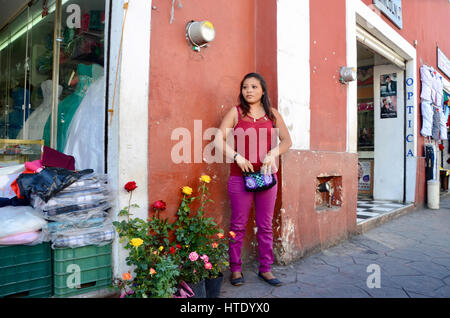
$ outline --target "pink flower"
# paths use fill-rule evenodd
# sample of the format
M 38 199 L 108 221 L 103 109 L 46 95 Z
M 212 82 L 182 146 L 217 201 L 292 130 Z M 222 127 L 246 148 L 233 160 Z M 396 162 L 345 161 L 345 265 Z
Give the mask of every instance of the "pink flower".
M 197 260 L 199 257 L 199 255 L 195 252 L 191 252 L 189 255 L 189 259 L 193 262 Z
M 209 260 L 209 257 L 205 254 L 204 255 L 200 257 L 206 264 Z
M 206 261 L 204 266 L 206 270 L 208 270 L 212 269 L 212 264 L 208 262 L 207 263 Z

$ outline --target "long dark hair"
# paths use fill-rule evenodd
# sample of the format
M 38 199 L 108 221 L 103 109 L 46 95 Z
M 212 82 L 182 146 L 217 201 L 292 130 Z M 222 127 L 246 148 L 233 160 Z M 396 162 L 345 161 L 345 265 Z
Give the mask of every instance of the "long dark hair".
M 267 116 L 271 119 L 275 127 L 276 119 L 271 109 L 271 102 L 268 94 L 266 81 L 260 74 L 256 73 L 247 73 L 242 80 L 240 86 L 240 91 L 239 98 L 240 106 L 243 112 L 243 116 L 246 116 L 250 110 L 250 106 L 244 98 L 242 91 L 243 85 L 245 80 L 249 78 L 253 78 L 257 79 L 260 83 L 263 91 L 263 94 L 261 100 L 264 109 Z

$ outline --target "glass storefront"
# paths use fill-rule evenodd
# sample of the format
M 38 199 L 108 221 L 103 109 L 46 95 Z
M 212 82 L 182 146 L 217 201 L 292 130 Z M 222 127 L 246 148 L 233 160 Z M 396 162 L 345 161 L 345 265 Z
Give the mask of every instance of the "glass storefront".
M 36 144 L 44 144 L 62 152 L 73 152 L 77 146 L 75 139 L 83 126 L 80 122 L 87 119 L 90 125 L 99 125 L 104 132 L 104 98 L 99 99 L 96 95 L 104 93 L 104 62 L 105 0 L 39 0 L 30 5 L 0 31 L 0 140 L 6 140 L 9 148 L 15 143 L 10 140 L 17 140 L 16 152 L 20 153 L 21 147 L 28 148 L 22 141 L 36 141 Z M 57 39 L 59 50 L 54 52 L 55 23 L 59 23 L 60 35 Z M 88 94 L 90 88 L 98 80 L 102 81 L 103 85 L 98 84 L 95 92 Z M 95 114 L 85 109 L 96 102 Z M 52 100 L 57 100 L 57 114 L 52 106 Z M 57 123 L 52 128 L 52 110 Z M 59 19 L 55 11 L 59 6 L 61 10 Z M 59 62 L 55 68 L 54 60 L 55 56 Z M 53 85 L 53 81 L 57 81 L 60 86 Z M 0 149 L 0 155 L 5 153 L 4 149 Z M 52 137 L 56 142 L 51 143 Z

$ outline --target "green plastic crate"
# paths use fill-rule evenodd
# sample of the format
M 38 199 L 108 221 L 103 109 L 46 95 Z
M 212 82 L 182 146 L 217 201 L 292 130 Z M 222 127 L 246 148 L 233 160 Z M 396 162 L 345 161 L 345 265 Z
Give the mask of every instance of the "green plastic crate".
M 67 297 L 81 294 L 108 287 L 111 285 L 112 277 L 111 254 L 111 243 L 104 246 L 97 246 L 93 245 L 76 248 L 53 249 L 53 256 L 54 282 L 54 297 Z M 79 286 L 69 286 L 76 283 L 76 270 L 79 270 Z
M 4 246 L 0 247 L 0 297 L 50 297 L 52 294 L 52 273 L 51 250 L 49 242 L 32 246 L 21 245 L 9 246 Z

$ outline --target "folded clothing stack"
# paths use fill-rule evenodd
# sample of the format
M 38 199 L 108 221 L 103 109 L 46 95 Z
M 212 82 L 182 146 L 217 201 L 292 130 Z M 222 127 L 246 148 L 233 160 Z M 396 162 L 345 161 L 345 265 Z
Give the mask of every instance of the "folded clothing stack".
M 41 229 L 46 226 L 47 221 L 41 216 L 30 206 L 9 206 L 0 208 L 0 245 L 12 245 L 25 244 L 34 245 L 40 243 L 44 240 L 45 235 L 42 235 Z
M 108 217 L 108 211 L 111 206 L 111 193 L 106 182 L 106 176 L 92 173 L 83 176 L 66 188 L 54 195 L 46 202 L 41 196 L 34 194 L 31 195 L 31 204 L 35 209 L 41 213 L 42 217 L 50 222 L 42 228 L 51 242 L 52 240 L 52 248 L 79 247 L 90 245 L 105 245 L 110 243 L 114 238 L 115 231 L 111 221 Z

